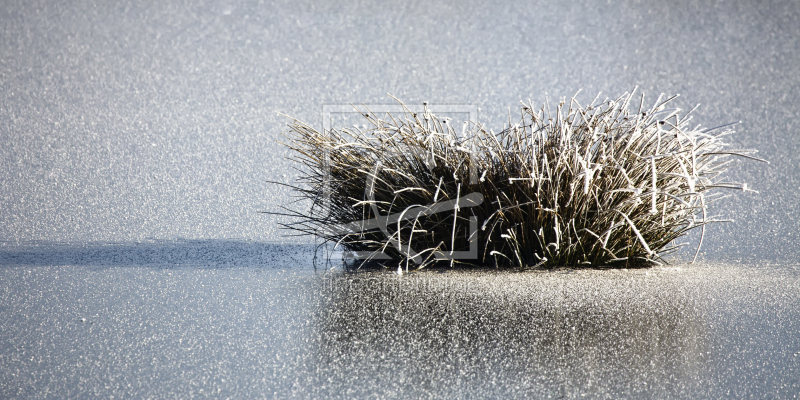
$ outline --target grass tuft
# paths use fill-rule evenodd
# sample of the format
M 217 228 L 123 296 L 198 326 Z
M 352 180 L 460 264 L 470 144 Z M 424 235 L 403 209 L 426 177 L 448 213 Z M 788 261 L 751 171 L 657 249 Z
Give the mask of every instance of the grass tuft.
M 299 198 L 311 204 L 306 211 L 285 210 L 297 220 L 280 225 L 302 235 L 313 235 L 369 262 L 385 259 L 406 268 L 421 268 L 438 263 L 527 267 L 581 266 L 592 267 L 664 262 L 662 257 L 678 249 L 674 241 L 696 227 L 703 230 L 695 254 L 696 258 L 705 235 L 705 225 L 720 221 L 709 216 L 708 207 L 723 196 L 716 189 L 727 188 L 748 191 L 747 184 L 723 182 L 719 177 L 737 157 L 762 161 L 750 155 L 755 151 L 726 149 L 723 137 L 732 133 L 731 125 L 710 129 L 689 126 L 690 114 L 667 106 L 676 96 L 658 99 L 652 107 L 645 106 L 643 95 L 633 107 L 634 95 L 627 94 L 583 107 L 574 99 L 536 108 L 530 103 L 522 103 L 519 120 L 497 134 L 472 120 L 459 134 L 453 125 L 428 111 L 414 113 L 404 106 L 404 114 L 382 118 L 368 110 L 362 111 L 369 129 L 347 128 L 321 132 L 294 118 L 289 127 L 287 147 L 292 151 L 291 159 L 302 165 L 298 186 L 292 186 Z M 455 257 L 477 247 L 471 258 Z

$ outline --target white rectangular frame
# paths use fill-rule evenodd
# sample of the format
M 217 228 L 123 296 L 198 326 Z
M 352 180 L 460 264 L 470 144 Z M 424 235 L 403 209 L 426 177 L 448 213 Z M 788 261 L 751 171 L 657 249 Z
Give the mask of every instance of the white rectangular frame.
M 477 123 L 479 109 L 477 105 L 471 104 L 431 104 L 421 105 L 381 104 L 361 104 L 361 106 L 379 115 L 385 113 L 396 115 L 402 115 L 408 111 L 415 113 L 423 113 L 427 111 L 433 114 L 469 113 L 469 123 Z M 434 251 L 435 260 L 478 259 L 478 223 L 477 218 L 473 216 L 470 220 L 470 233 L 468 238 L 471 248 L 467 251 Z M 332 114 L 363 114 L 353 104 L 324 104 L 322 112 L 323 135 L 327 136 L 332 128 Z M 392 259 L 388 255 L 381 253 L 357 252 L 350 257 L 358 259 Z M 326 173 L 323 191 L 324 204 L 328 204 L 330 193 L 329 175 Z M 475 168 L 470 168 L 470 182 L 474 184 L 478 182 L 477 172 Z M 325 156 L 326 170 L 330 160 Z

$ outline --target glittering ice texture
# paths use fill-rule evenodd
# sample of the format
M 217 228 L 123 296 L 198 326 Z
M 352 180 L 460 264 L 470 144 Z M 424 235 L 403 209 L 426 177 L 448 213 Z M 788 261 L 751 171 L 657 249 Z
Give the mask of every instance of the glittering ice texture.
M 115 2 L 9 1 L 0 10 L 0 397 L 368 397 L 644 397 L 649 398 L 790 397 L 800 392 L 798 268 L 800 253 L 800 72 L 800 6 L 795 1 L 661 2 L 632 1 L 545 3 L 463 1 L 389 4 L 366 1 Z M 677 105 L 686 111 L 699 102 L 706 127 L 742 120 L 730 147 L 754 149 L 772 164 L 744 163 L 730 180 L 749 183 L 761 194 L 739 193 L 717 205 L 736 222 L 711 226 L 697 266 L 687 266 L 691 253 L 676 254 L 678 270 L 582 271 L 560 275 L 468 274 L 453 271 L 440 275 L 358 275 L 366 280 L 350 283 L 350 275 L 315 275 L 309 254 L 287 245 L 272 247 L 264 242 L 296 243 L 276 229 L 281 218 L 258 214 L 288 203 L 290 193 L 264 181 L 292 182 L 297 176 L 276 140 L 287 122 L 276 110 L 320 127 L 323 104 L 384 103 L 388 92 L 409 103 L 476 104 L 486 126 L 501 126 L 518 100 L 540 103 L 546 95 L 621 93 L 636 86 L 649 96 L 681 93 Z

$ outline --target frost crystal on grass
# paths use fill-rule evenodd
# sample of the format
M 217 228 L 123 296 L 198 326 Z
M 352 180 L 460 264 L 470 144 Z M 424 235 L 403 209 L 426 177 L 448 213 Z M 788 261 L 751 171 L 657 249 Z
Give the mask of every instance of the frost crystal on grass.
M 548 103 L 537 109 L 530 102 L 521 106 L 519 121 L 496 134 L 473 120 L 458 135 L 451 124 L 427 111 L 414 113 L 404 106 L 405 113 L 382 119 L 369 110 L 361 111 L 369 125 L 367 129 L 349 128 L 320 132 L 295 118 L 286 136 L 292 159 L 302 165 L 300 182 L 294 188 L 299 197 L 310 205 L 306 211 L 286 210 L 297 220 L 281 225 L 300 234 L 313 235 L 372 260 L 390 259 L 406 268 L 419 268 L 440 262 L 480 265 L 522 266 L 625 266 L 632 262 L 656 262 L 677 248 L 674 241 L 694 228 L 701 228 L 700 249 L 706 224 L 717 221 L 708 218 L 707 208 L 721 197 L 716 188 L 749 190 L 746 184 L 719 182 L 719 177 L 736 157 L 755 159 L 748 150 L 727 150 L 722 138 L 733 132 L 729 126 L 707 129 L 689 126 L 690 114 L 667 106 L 676 96 L 663 100 L 661 95 L 652 107 L 645 107 L 643 95 L 633 107 L 633 93 L 583 107 L 574 98 L 551 107 Z M 475 249 L 468 259 L 451 256 Z

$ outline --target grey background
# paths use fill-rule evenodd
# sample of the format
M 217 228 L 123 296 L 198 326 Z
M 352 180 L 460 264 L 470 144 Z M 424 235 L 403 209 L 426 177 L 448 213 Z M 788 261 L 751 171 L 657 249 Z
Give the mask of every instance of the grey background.
M 716 207 L 716 214 L 735 217 L 736 223 L 712 227 L 704 249 L 711 258 L 795 259 L 800 251 L 798 212 L 800 150 L 796 120 L 800 95 L 800 5 L 794 1 L 642 2 L 402 2 L 393 4 L 359 1 L 335 2 L 49 2 L 3 0 L 0 15 L 0 240 L 5 242 L 38 241 L 61 242 L 134 241 L 149 239 L 240 239 L 271 242 L 285 241 L 274 217 L 256 214 L 258 210 L 275 211 L 290 200 L 288 192 L 264 180 L 291 181 L 295 174 L 276 141 L 288 122 L 278 111 L 321 126 L 322 104 L 387 103 L 389 92 L 408 103 L 477 104 L 481 109 L 481 120 L 500 129 L 510 106 L 513 113 L 521 99 L 542 103 L 546 95 L 554 101 L 583 89 L 579 97 L 585 104 L 598 93 L 615 97 L 636 86 L 653 102 L 659 93 L 681 94 L 678 104 L 686 110 L 701 102 L 695 121 L 709 127 L 742 119 L 732 146 L 758 149 L 771 165 L 747 164 L 730 175 L 751 184 L 761 195 L 737 193 Z
M 617 2 L 359 2 L 184 2 L 169 0 L 133 2 L 0 1 L 0 397 L 317 398 L 389 397 L 466 398 L 696 398 L 793 397 L 800 391 L 800 239 L 800 138 L 795 116 L 800 115 L 800 3 L 735 1 Z M 756 148 L 771 164 L 745 163 L 729 178 L 750 183 L 760 194 L 734 192 L 711 212 L 737 222 L 710 227 L 704 246 L 706 262 L 688 266 L 693 247 L 670 266 L 633 270 L 471 271 L 425 271 L 399 276 L 381 271 L 362 273 L 322 272 L 332 265 L 313 264 L 314 248 L 282 236 L 277 217 L 257 214 L 258 210 L 276 211 L 291 200 L 289 193 L 265 180 L 291 181 L 297 176 L 277 140 L 288 122 L 278 111 L 321 126 L 323 104 L 388 103 L 388 92 L 409 103 L 476 104 L 482 121 L 498 130 L 520 100 L 555 101 L 583 89 L 578 98 L 585 104 L 598 93 L 615 97 L 637 86 L 653 102 L 659 93 L 682 94 L 676 103 L 686 110 L 701 102 L 695 121 L 709 127 L 741 120 L 731 148 Z

